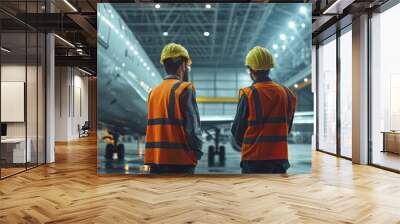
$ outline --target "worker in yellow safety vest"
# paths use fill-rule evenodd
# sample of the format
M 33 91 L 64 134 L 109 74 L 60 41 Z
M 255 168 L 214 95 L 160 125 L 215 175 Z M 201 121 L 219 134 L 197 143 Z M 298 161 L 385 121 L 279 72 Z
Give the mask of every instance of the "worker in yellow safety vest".
M 287 140 L 293 121 L 297 100 L 294 94 L 287 88 L 271 80 L 269 76 L 270 71 L 274 66 L 273 58 L 270 52 L 265 48 L 257 46 L 250 50 L 247 55 L 245 61 L 250 76 L 253 81 L 253 85 L 241 89 L 239 94 L 240 96 L 237 113 L 231 131 L 237 144 L 241 146 L 241 163 L 242 173 L 285 173 L 290 166 L 288 159 L 288 144 Z
M 201 151 L 202 145 L 199 114 L 196 101 L 195 88 L 192 83 L 188 82 L 188 75 L 192 62 L 188 52 L 183 46 L 175 43 L 168 43 L 162 51 L 160 62 L 164 67 L 167 74 L 164 78 L 161 84 L 152 89 L 148 97 L 148 117 L 144 158 L 144 164 L 150 166 L 150 173 L 193 173 L 198 161 L 201 157 L 202 153 Z

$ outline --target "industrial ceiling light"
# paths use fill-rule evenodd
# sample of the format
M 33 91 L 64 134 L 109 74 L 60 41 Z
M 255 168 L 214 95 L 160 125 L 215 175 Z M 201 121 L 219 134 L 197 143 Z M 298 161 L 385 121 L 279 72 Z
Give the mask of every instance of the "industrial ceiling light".
M 78 12 L 78 11 L 68 0 L 64 0 L 64 3 L 68 5 L 74 12 Z
M 78 67 L 78 70 L 85 74 L 86 74 L 90 76 L 94 75 L 93 74 L 83 69 Z
M 285 34 L 280 34 L 280 39 L 284 41 L 285 39 L 286 41 L 286 37 L 287 38 Z
M 163 36 L 168 36 L 168 32 L 163 32 Z
M 161 7 L 160 4 L 155 4 L 155 8 L 158 9 Z
M 325 14 L 332 13 L 332 9 L 333 11 L 337 11 L 338 5 L 342 0 L 336 0 L 333 4 L 328 7 L 322 14 Z M 347 1 L 342 1 L 345 2 Z
M 273 44 L 272 47 L 272 48 L 276 50 L 278 47 L 278 45 L 277 44 Z
M 75 45 L 74 45 L 70 42 L 60 36 L 56 34 L 53 35 L 63 42 L 73 48 L 75 48 Z
M 3 51 L 7 53 L 10 53 L 12 51 L 4 47 L 1 47 L 1 49 L 0 47 L 1 51 Z
M 211 4 L 207 4 L 206 3 L 205 8 L 210 9 L 212 7 Z
M 294 29 L 295 29 L 296 25 L 293 21 L 290 21 L 288 24 L 289 28 Z
M 211 34 L 208 32 L 204 32 L 203 35 L 207 37 Z
M 306 14 L 307 12 L 307 11 L 306 7 L 302 6 L 299 8 L 299 12 L 303 14 Z

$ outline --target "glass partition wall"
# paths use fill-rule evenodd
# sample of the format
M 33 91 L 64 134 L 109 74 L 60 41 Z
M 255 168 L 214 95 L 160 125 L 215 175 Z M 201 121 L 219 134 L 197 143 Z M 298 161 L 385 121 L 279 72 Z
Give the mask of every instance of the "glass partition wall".
M 335 154 L 337 146 L 337 139 L 336 135 L 337 131 L 336 126 L 336 77 L 336 36 L 334 36 L 319 45 L 317 52 L 318 62 L 318 106 L 318 149 L 324 151 Z
M 45 163 L 45 60 L 46 56 L 45 49 L 45 35 L 31 27 L 23 23 L 19 22 L 9 14 L 0 11 L 0 45 L 1 49 L 0 64 L 0 88 L 1 92 L 0 103 L 1 138 L 0 151 L 0 178 L 2 179 Z M 29 4 L 25 2 L 18 2 L 18 8 L 24 12 L 37 12 L 34 10 L 41 10 L 41 1 L 29 2 Z M 0 7 L 5 5 L 2 5 L 6 3 L 0 3 Z M 10 26 L 10 20 L 14 25 Z
M 370 162 L 374 165 L 400 172 L 400 102 L 399 98 L 400 92 L 400 66 L 398 54 L 400 47 L 399 41 L 400 37 L 400 31 L 392 27 L 398 27 L 398 21 L 400 21 L 400 3 L 391 8 L 378 14 L 374 14 L 371 20 L 371 53 L 370 114 L 370 139 L 372 143 L 370 151 Z
M 340 155 L 348 158 L 352 158 L 352 37 L 351 26 L 349 26 L 343 30 L 340 39 L 340 60 L 340 92 L 340 105 L 339 109 L 340 113 Z
M 316 51 L 317 65 L 317 150 L 349 159 L 352 157 L 352 103 L 352 43 L 351 24 L 334 35 L 319 43 Z

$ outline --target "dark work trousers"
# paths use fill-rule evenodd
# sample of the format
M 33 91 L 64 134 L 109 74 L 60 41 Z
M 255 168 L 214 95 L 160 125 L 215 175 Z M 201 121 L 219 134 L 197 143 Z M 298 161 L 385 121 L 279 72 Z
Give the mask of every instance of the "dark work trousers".
M 153 164 L 151 165 L 150 166 L 150 173 L 153 174 L 194 174 L 195 167 L 194 166 L 182 165 L 157 165 Z

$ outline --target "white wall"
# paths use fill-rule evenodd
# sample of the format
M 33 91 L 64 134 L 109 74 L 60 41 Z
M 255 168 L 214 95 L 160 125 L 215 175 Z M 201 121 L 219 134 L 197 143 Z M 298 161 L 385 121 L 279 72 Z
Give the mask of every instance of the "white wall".
M 85 121 L 88 121 L 88 78 L 76 68 L 68 67 L 56 67 L 55 100 L 55 141 L 67 141 L 79 138 L 78 125 L 83 125 Z

